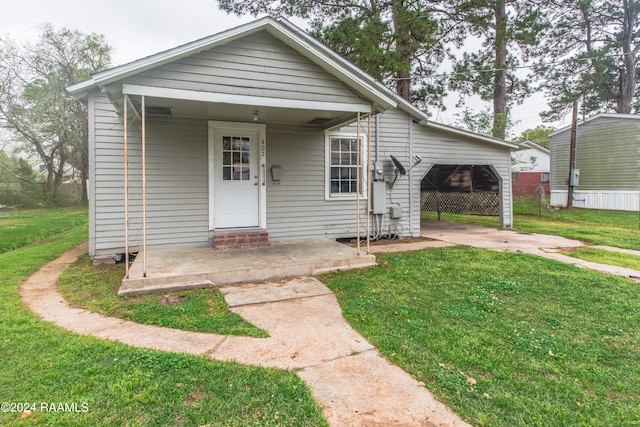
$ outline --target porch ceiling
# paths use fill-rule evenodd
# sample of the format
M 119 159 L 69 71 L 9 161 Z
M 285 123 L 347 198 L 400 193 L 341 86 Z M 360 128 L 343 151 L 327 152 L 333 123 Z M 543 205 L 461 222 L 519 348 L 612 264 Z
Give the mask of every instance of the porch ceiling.
M 352 120 L 360 113 L 371 113 L 374 106 L 363 100 L 362 103 L 327 102 L 312 100 L 290 99 L 283 92 L 282 97 L 276 98 L 168 88 L 124 84 L 113 87 L 106 91 L 112 103 L 119 109 L 123 106 L 125 94 L 131 99 L 139 110 L 141 96 L 145 96 L 146 114 L 151 115 L 154 111 L 164 107 L 165 113 L 175 117 L 201 118 L 228 121 L 264 123 L 268 124 L 309 125 L 322 128 L 329 128 Z
M 292 108 L 246 104 L 237 104 L 218 102 L 210 102 L 152 97 L 146 97 L 145 102 L 148 116 L 154 116 L 153 110 L 157 107 L 168 109 L 173 117 L 183 117 L 213 119 L 223 121 L 252 122 L 272 124 L 299 125 L 309 125 L 321 127 L 330 127 L 353 119 L 358 114 L 352 111 L 342 111 L 338 109 Z

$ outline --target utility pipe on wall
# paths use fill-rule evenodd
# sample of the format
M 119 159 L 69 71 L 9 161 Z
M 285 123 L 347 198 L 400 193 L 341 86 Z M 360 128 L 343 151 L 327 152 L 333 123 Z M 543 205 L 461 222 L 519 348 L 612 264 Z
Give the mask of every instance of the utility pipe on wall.
M 377 162 L 379 159 L 379 145 L 380 147 L 379 140 L 379 131 L 380 125 L 379 127 L 380 118 L 380 114 L 379 114 L 374 117 L 375 121 L 375 140 L 376 144 L 375 153 L 375 161 Z

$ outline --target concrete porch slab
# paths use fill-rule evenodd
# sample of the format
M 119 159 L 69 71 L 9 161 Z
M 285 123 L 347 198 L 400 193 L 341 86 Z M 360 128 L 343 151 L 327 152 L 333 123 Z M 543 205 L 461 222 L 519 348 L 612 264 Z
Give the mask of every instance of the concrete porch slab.
M 151 250 L 147 251 L 146 260 L 146 278 L 143 274 L 143 257 L 140 253 L 130 268 L 129 278 L 124 280 L 117 294 L 143 293 L 171 291 L 267 280 L 296 276 L 302 276 L 330 271 L 365 267 L 377 264 L 374 256 L 362 252 L 358 255 L 356 249 L 329 239 L 313 239 L 281 242 L 273 242 L 271 247 L 239 250 L 217 251 L 211 248 Z

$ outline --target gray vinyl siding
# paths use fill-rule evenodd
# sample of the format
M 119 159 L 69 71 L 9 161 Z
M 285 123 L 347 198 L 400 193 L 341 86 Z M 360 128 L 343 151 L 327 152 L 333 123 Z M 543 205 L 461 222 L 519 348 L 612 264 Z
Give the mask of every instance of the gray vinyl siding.
M 93 165 L 91 176 L 93 191 L 89 196 L 90 212 L 95 212 L 90 222 L 90 256 L 112 255 L 124 252 L 124 212 L 123 159 L 123 131 L 122 120 L 117 115 L 111 103 L 102 95 L 95 92 L 90 97 L 90 101 L 93 105 L 94 122 Z
M 387 179 L 393 182 L 394 176 L 394 166 L 390 159 L 391 154 L 407 167 L 411 166 L 410 149 L 410 127 L 411 119 L 409 115 L 397 109 L 393 109 L 377 116 L 376 128 L 379 132 L 378 139 L 380 146 L 378 152 L 378 160 L 383 162 Z M 416 188 L 419 194 L 419 176 L 413 170 L 404 176 L 399 176 L 392 188 L 387 187 L 387 206 L 389 210 L 393 205 L 401 207 L 403 216 L 398 222 L 398 231 L 400 235 L 417 237 L 420 233 L 419 218 L 419 211 L 411 210 L 412 195 Z M 388 214 L 384 218 L 387 223 Z M 417 178 L 417 188 L 415 184 Z
M 150 249 L 185 246 L 206 246 L 208 242 L 207 124 L 207 120 L 166 119 L 162 120 L 147 118 L 147 244 Z M 94 178 L 95 193 L 92 202 L 95 212 L 91 227 L 95 242 L 93 255 L 111 255 L 124 252 L 124 163 L 123 127 L 121 121 L 106 98 L 99 97 L 95 102 L 96 116 Z M 134 252 L 142 246 L 142 185 L 141 143 L 139 122 L 129 126 L 129 242 Z
M 371 118 L 371 162 L 379 161 L 383 163 L 385 179 L 389 184 L 394 178 L 394 167 L 389 155 L 393 155 L 405 164 L 409 165 L 410 141 L 409 123 L 411 119 L 409 115 L 397 109 L 392 109 Z M 418 237 L 420 233 L 419 216 L 419 210 L 417 214 L 413 203 L 412 192 L 417 187 L 419 193 L 419 180 L 416 187 L 415 180 L 416 175 L 412 171 L 404 177 L 399 176 L 392 188 L 387 183 L 385 203 L 387 209 L 382 218 L 382 234 L 398 234 L 404 237 Z M 392 206 L 400 206 L 403 215 L 401 219 L 391 221 L 390 210 Z M 338 130 L 340 132 L 357 135 L 357 124 L 354 123 Z M 368 133 L 369 126 L 366 119 L 362 119 L 360 132 L 365 135 Z M 366 220 L 363 215 L 362 222 L 366 228 Z M 364 230 L 361 235 L 367 235 Z M 374 229 L 371 223 L 370 230 Z M 366 161 L 363 165 L 366 169 Z
M 579 184 L 575 190 L 589 190 L 593 191 L 612 190 L 637 190 L 640 184 L 639 173 L 640 121 L 624 118 L 601 117 L 578 126 L 576 142 L 576 168 L 580 170 Z M 552 190 L 566 190 L 569 164 L 570 129 L 551 136 L 552 162 Z
M 307 130 L 300 128 L 267 126 L 267 171 L 274 165 L 282 166 L 282 178 L 280 184 L 274 184 L 269 178 L 267 189 L 267 227 L 270 239 L 277 240 L 319 237 L 338 238 L 356 236 L 357 229 L 355 200 L 325 200 L 325 188 L 327 184 L 325 158 L 326 154 L 325 132 Z M 392 155 L 409 165 L 409 130 L 410 116 L 398 110 L 390 110 L 373 118 L 371 122 L 371 161 L 383 161 L 388 182 L 393 179 L 393 166 L 388 155 Z M 402 236 L 419 236 L 420 231 L 419 212 L 419 175 L 410 172 L 412 176 L 399 177 L 392 189 L 387 186 L 386 199 L 387 213 L 383 216 L 382 233 L 396 232 Z M 367 200 L 364 196 L 361 201 L 361 236 L 366 237 L 367 223 L 366 214 Z M 403 217 L 396 222 L 390 220 L 389 208 L 393 205 L 402 207 Z M 357 124 L 353 124 L 327 133 L 357 135 Z M 363 118 L 360 131 L 366 142 L 368 131 L 367 120 Z M 380 132 L 376 139 L 376 128 Z M 376 151 L 376 140 L 380 145 Z M 361 155 L 366 158 L 367 152 Z
M 341 82 L 326 72 L 320 67 L 287 46 L 265 31 L 257 33 L 174 62 L 162 65 L 133 77 L 126 79 L 124 83 L 166 88 L 271 98 L 360 104 L 364 101 Z
M 267 230 L 272 241 L 324 237 L 330 238 L 353 237 L 357 235 L 356 208 L 356 200 L 325 200 L 325 133 L 320 130 L 312 130 L 300 127 L 267 126 Z M 280 183 L 274 183 L 269 172 L 274 164 L 282 167 Z M 361 198 L 361 208 L 363 237 L 366 224 L 366 199 Z

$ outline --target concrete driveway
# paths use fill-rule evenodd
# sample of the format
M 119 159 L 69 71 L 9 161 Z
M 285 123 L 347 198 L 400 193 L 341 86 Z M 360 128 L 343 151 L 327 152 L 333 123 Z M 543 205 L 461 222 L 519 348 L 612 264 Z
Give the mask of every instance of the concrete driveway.
M 436 240 L 458 245 L 465 245 L 506 252 L 518 252 L 531 254 L 582 267 L 608 274 L 622 276 L 640 283 L 640 271 L 614 266 L 586 261 L 558 253 L 562 249 L 576 248 L 584 245 L 582 242 L 557 236 L 520 232 L 508 230 L 500 230 L 488 227 L 444 221 L 421 219 L 421 236 Z M 640 256 L 640 251 L 623 250 L 616 248 L 601 246 L 597 246 L 598 248 Z
M 531 253 L 536 254 L 555 252 L 561 248 L 574 248 L 583 246 L 582 242 L 557 236 L 527 233 L 518 232 L 509 230 L 500 230 L 492 228 L 446 221 L 423 219 L 421 223 L 421 236 L 429 238 L 462 245 L 466 245 L 502 251 Z

